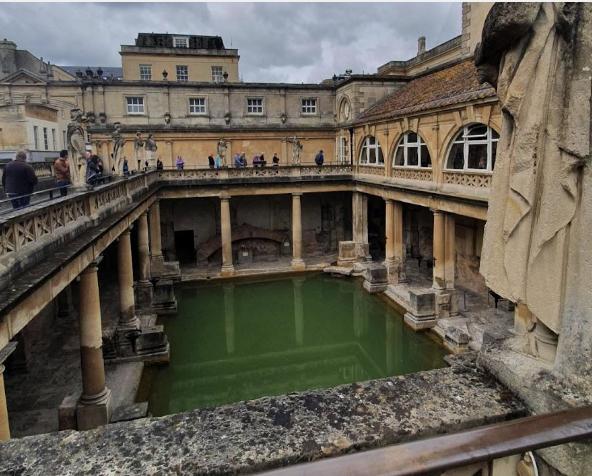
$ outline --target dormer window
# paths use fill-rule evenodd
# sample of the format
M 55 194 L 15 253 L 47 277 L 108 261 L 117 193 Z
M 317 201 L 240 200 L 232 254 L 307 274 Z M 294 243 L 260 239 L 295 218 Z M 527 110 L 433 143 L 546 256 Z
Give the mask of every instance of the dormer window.
M 174 43 L 174 47 L 179 48 L 188 48 L 189 46 L 189 38 L 187 37 L 174 37 L 173 39 Z

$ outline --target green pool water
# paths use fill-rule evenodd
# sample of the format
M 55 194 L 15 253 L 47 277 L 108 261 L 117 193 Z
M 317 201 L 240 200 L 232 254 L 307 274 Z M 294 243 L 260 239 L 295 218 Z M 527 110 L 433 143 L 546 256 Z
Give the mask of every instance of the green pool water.
M 324 275 L 247 282 L 243 281 L 185 285 L 177 287 L 178 314 L 163 320 L 171 346 L 171 365 L 157 369 L 151 379 L 149 403 L 151 413 L 157 416 L 266 396 L 318 388 L 326 388 L 346 383 L 403 374 L 446 366 L 443 358 L 446 352 L 426 335 L 414 333 L 405 326 L 400 315 L 382 300 L 365 292 L 357 281 L 334 278 Z

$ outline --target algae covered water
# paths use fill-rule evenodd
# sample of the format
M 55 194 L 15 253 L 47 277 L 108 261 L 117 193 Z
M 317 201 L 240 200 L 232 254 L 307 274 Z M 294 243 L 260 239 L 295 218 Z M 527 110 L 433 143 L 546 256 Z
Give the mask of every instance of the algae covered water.
M 149 404 L 151 413 L 157 416 L 255 398 L 317 388 L 326 388 L 343 384 L 443 367 L 445 351 L 425 335 L 416 333 L 406 327 L 401 316 L 386 303 L 364 291 L 358 281 L 334 278 L 324 275 L 310 275 L 297 277 L 254 281 L 239 281 L 184 285 L 177 287 L 178 314 L 163 320 L 171 346 L 171 364 L 156 370 L 150 392 Z

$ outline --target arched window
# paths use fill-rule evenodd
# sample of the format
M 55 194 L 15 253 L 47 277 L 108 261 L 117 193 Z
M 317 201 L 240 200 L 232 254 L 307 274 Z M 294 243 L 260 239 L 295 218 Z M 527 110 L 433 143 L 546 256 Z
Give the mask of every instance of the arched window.
M 412 132 L 406 132 L 401 138 L 395 150 L 393 164 L 395 166 L 417 167 L 430 168 L 432 165 L 429 151 L 425 143 L 419 134 Z
M 373 165 L 380 166 L 384 164 L 384 160 L 380 145 L 374 136 L 367 136 L 364 140 L 360 155 L 360 164 Z
M 350 103 L 348 98 L 347 97 L 343 97 L 340 104 L 339 109 L 339 118 L 340 122 L 346 122 L 350 119 L 351 109 Z
M 497 144 L 499 136 L 494 130 L 483 124 L 474 124 L 465 127 L 460 131 L 454 140 L 448 156 L 446 167 L 447 169 L 462 170 L 479 170 L 492 171 L 494 167 L 495 163 Z

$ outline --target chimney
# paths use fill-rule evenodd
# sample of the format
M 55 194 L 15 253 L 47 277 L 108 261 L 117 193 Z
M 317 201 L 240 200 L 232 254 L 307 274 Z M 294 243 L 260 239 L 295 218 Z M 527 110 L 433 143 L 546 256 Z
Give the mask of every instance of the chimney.
M 419 56 L 425 53 L 426 47 L 426 40 L 425 36 L 422 36 L 418 38 L 418 47 L 417 56 Z

